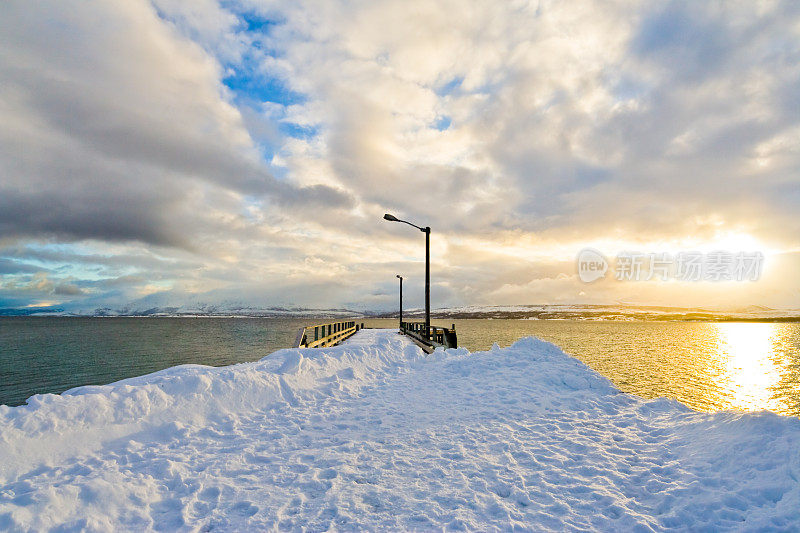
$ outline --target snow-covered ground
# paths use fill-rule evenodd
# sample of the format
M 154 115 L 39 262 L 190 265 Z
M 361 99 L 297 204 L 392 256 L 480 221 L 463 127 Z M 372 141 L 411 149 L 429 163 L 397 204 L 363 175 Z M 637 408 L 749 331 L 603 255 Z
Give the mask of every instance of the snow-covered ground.
M 340 347 L 279 351 L 257 362 L 221 368 L 187 365 L 105 386 L 84 387 L 59 395 L 35 396 L 24 407 L 0 407 L 0 530 L 107 530 L 420 529 L 497 529 L 645 531 L 671 529 L 797 530 L 800 526 L 800 420 L 767 413 L 697 413 L 671 400 L 647 401 L 618 391 L 610 382 L 550 344 L 528 337 L 508 348 L 470 354 L 465 349 L 440 351 L 428 356 L 391 330 L 364 330 Z

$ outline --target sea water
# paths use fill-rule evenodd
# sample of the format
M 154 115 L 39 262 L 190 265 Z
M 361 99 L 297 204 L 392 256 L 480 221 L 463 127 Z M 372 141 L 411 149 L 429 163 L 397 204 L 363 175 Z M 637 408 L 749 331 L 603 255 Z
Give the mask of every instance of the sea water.
M 470 319 L 466 320 L 434 320 L 439 325 L 457 324 L 459 344 L 473 351 L 488 350 L 495 343 L 505 347 L 523 336 L 533 335 L 554 343 L 613 381 L 621 390 L 649 398 L 670 396 L 697 410 L 714 411 L 726 409 L 769 410 L 785 415 L 800 416 L 800 323 L 621 322 L 606 321 Z M 291 346 L 299 327 L 327 320 L 258 318 L 84 318 L 28 317 L 24 318 L 0 318 L 0 404 L 20 405 L 33 394 L 56 393 L 85 384 L 103 384 L 181 364 L 227 365 L 257 360 L 279 349 Z M 366 327 L 394 327 L 398 321 L 387 319 L 363 319 Z

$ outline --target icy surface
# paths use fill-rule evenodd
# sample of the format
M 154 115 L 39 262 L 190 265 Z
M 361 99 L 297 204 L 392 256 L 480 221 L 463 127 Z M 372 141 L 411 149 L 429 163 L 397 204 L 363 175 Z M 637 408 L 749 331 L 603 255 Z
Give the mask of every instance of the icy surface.
M 280 350 L 258 362 L 225 367 L 182 366 L 100 387 L 82 387 L 60 395 L 34 396 L 25 407 L 0 407 L 0 530 L 108 530 L 419 529 L 639 530 L 797 530 L 800 525 L 800 420 L 767 413 L 696 413 L 670 400 L 647 401 L 619 392 L 607 380 L 548 343 L 528 337 L 508 348 L 470 354 L 464 350 L 437 351 L 430 357 L 390 330 L 365 330 L 335 349 Z

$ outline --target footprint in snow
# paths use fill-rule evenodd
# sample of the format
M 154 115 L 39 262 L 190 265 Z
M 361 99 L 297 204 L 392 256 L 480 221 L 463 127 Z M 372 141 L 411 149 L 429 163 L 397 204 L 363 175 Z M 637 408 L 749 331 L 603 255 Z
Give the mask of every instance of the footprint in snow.
M 331 468 L 327 468 L 318 473 L 318 478 L 328 480 L 336 478 L 338 476 L 338 472 L 335 469 Z
M 258 512 L 259 508 L 248 501 L 243 501 L 235 504 L 232 508 L 233 511 L 241 516 L 250 517 L 254 515 Z
M 218 502 L 221 492 L 220 488 L 216 487 L 208 487 L 199 492 L 199 498 L 205 501 L 212 502 Z
M 203 518 L 207 516 L 217 507 L 221 491 L 218 487 L 208 487 L 199 492 L 198 499 L 192 506 L 192 514 L 197 518 Z

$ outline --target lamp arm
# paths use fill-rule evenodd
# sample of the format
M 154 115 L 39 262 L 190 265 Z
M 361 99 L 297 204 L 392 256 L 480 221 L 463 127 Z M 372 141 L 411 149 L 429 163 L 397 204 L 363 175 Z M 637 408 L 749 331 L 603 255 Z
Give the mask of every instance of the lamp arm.
M 426 232 L 426 228 L 423 228 L 414 224 L 404 220 L 399 219 L 396 221 L 400 222 L 405 223 L 418 229 L 423 232 Z

